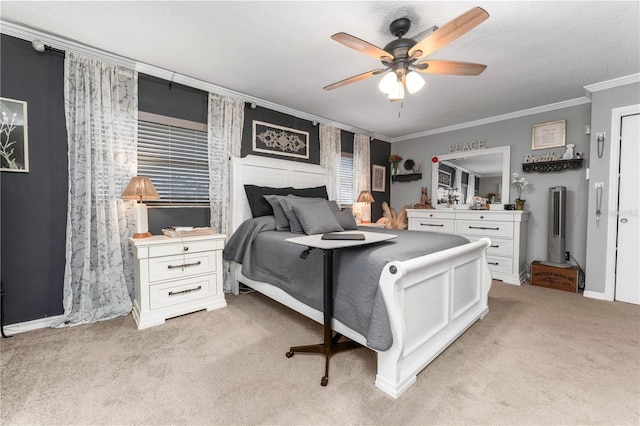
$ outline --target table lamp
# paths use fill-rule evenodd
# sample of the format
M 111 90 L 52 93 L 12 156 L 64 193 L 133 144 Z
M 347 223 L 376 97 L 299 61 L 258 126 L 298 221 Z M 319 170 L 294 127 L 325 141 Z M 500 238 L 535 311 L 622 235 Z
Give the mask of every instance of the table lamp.
M 133 199 L 138 200 L 135 206 L 135 210 L 136 232 L 133 236 L 133 238 L 145 238 L 153 236 L 148 230 L 148 221 L 147 206 L 141 202 L 145 199 L 159 199 L 160 196 L 149 178 L 145 176 L 133 176 L 121 196 L 122 199 Z
M 366 207 L 362 213 L 362 223 L 369 223 L 371 219 L 370 203 L 375 201 L 372 195 L 369 191 L 361 191 L 357 199 L 357 202 L 365 203 Z

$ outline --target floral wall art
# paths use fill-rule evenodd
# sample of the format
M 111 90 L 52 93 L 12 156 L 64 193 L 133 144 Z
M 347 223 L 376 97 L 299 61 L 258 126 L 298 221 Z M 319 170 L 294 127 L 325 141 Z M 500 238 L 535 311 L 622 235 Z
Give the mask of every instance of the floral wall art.
M 27 103 L 22 101 L 6 98 L 0 98 L 0 111 L 1 115 L 0 122 L 0 171 L 21 172 L 29 172 L 28 162 L 27 113 Z
M 253 140 L 252 151 L 284 156 L 309 159 L 309 132 L 298 130 L 267 123 L 261 121 L 253 120 L 252 128 L 253 132 L 252 138 Z

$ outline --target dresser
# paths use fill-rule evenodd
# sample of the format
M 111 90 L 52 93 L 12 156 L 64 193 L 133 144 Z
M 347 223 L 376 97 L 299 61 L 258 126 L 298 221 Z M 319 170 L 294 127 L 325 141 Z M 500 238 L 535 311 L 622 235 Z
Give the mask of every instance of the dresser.
M 225 242 L 225 235 L 215 234 L 203 236 L 179 237 L 155 236 L 147 238 L 129 240 L 134 254 L 135 292 L 133 315 L 139 329 L 162 324 L 169 318 L 205 309 L 209 311 L 226 306 L 223 284 L 222 252 Z
M 487 249 L 487 259 L 493 279 L 501 280 L 506 283 L 519 285 L 526 280 L 527 272 L 526 250 L 527 246 L 527 231 L 529 212 L 523 211 L 489 210 L 460 210 L 448 209 L 444 210 L 410 209 L 407 212 L 409 230 L 427 231 L 456 234 L 463 236 L 472 241 L 485 237 L 491 238 L 492 245 Z

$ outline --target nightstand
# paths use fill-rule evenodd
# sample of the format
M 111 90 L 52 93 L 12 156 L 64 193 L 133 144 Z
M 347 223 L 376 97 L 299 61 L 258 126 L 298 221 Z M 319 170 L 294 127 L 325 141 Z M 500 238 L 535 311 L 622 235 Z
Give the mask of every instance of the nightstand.
M 153 236 L 149 238 L 129 239 L 134 255 L 135 293 L 133 315 L 139 329 L 162 324 L 169 318 L 205 309 L 209 311 L 226 306 L 223 288 L 222 252 L 226 236 L 221 234 L 184 237 Z

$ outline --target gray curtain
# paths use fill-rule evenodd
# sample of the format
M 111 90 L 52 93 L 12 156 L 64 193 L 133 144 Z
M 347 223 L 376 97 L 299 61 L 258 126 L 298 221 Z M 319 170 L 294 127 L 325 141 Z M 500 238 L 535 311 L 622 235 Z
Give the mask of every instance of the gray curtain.
M 65 72 L 64 91 L 66 124 L 68 136 L 68 166 L 69 178 L 66 241 L 66 258 L 63 301 L 64 316 L 51 326 L 77 325 L 109 319 L 128 314 L 132 308 L 133 280 L 133 261 L 128 239 L 135 231 L 132 205 L 120 199 L 121 192 L 136 171 L 137 97 L 137 72 L 73 53 L 67 53 L 65 60 Z
M 209 92 L 208 117 L 208 151 L 210 184 L 209 189 L 211 216 L 211 227 L 218 227 L 218 232 L 226 234 L 228 238 L 231 228 L 230 205 L 231 183 L 231 157 L 239 157 L 241 152 L 241 144 L 244 122 L 244 102 L 230 97 Z M 230 267 L 229 262 L 224 261 L 224 292 L 231 292 Z

